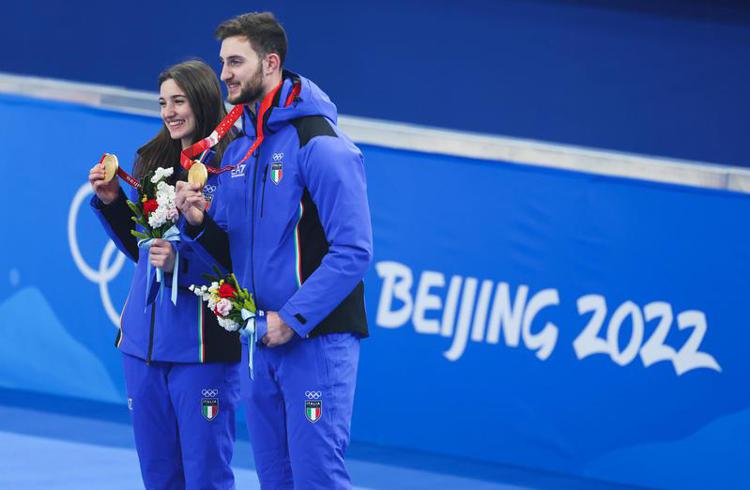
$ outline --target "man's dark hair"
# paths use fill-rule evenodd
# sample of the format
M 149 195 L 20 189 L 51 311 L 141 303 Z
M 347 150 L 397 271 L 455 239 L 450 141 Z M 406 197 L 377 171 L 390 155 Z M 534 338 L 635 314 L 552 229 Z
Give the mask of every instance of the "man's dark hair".
M 237 16 L 224 22 L 217 27 L 215 35 L 218 40 L 222 41 L 228 37 L 243 36 L 248 39 L 252 47 L 261 58 L 271 53 L 277 53 L 283 66 L 287 51 L 287 37 L 283 28 L 271 12 L 252 12 Z

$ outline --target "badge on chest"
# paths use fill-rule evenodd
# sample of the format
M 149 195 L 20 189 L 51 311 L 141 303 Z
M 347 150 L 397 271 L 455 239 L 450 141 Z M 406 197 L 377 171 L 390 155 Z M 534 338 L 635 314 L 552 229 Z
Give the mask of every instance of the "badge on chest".
M 270 177 L 272 182 L 276 185 L 280 183 L 283 177 L 283 161 L 284 153 L 274 153 L 272 158 L 273 160 L 271 167 L 271 172 Z

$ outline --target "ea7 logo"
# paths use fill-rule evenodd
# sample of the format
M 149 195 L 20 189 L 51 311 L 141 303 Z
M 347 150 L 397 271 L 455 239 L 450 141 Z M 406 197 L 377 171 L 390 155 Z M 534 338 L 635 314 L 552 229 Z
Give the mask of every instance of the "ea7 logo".
M 241 163 L 231 171 L 231 176 L 232 178 L 241 177 L 245 175 L 245 171 L 246 165 L 245 163 Z

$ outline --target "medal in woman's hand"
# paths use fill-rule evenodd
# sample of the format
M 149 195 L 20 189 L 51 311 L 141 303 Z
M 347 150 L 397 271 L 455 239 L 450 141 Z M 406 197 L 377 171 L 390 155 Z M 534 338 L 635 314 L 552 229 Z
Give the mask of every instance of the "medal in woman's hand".
M 205 184 L 207 180 L 208 176 L 208 172 L 206 166 L 201 162 L 194 160 L 188 171 L 188 182 L 192 184 L 197 184 L 202 188 Z
M 105 153 L 102 158 L 101 162 L 104 166 L 105 175 L 104 180 L 108 182 L 112 181 L 115 177 L 117 173 L 119 167 L 119 163 L 117 157 L 113 154 Z

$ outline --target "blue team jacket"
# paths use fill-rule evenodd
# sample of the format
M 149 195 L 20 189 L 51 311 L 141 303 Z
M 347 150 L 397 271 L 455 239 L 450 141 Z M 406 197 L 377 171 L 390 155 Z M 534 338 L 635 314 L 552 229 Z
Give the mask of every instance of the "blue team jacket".
M 145 360 L 192 363 L 215 362 L 235 362 L 240 360 L 241 348 L 238 334 L 228 332 L 218 325 L 214 316 L 200 299 L 186 288 L 191 284 L 203 284 L 207 281 L 201 276 L 212 267 L 199 257 L 188 243 L 176 242 L 180 257 L 178 298 L 176 307 L 170 300 L 172 281 L 171 273 L 166 275 L 164 296 L 153 298 L 158 289 L 153 266 L 151 269 L 150 291 L 146 292 L 148 263 L 148 250 L 139 250 L 136 238 L 129 232 L 136 226 L 130 218 L 132 214 L 126 204 L 126 196 L 121 187 L 118 199 L 106 206 L 95 194 L 90 202 L 92 209 L 119 250 L 136 263 L 128 296 L 121 315 L 120 328 L 115 343 L 121 351 Z M 216 177 L 211 176 L 204 190 L 208 197 L 212 197 L 216 189 Z M 137 192 L 132 191 L 131 200 L 137 200 Z
M 259 309 L 277 311 L 285 322 L 301 337 L 336 332 L 352 332 L 363 337 L 368 335 L 364 304 L 363 278 L 372 258 L 372 233 L 362 152 L 337 128 L 337 109 L 325 93 L 312 82 L 294 73 L 284 71 L 282 86 L 265 118 L 263 142 L 251 157 L 231 171 L 221 174 L 212 217 L 208 214 L 201 227 L 193 227 L 182 220 L 181 227 L 188 242 L 197 244 L 195 250 L 207 259 L 235 272 L 240 283 L 253 293 Z M 223 166 L 240 162 L 256 138 L 255 112 L 245 109 L 243 116 L 243 133 L 230 144 L 223 157 Z M 284 104 L 296 83 L 300 88 L 299 94 L 288 106 Z M 263 336 L 265 327 L 261 319 L 258 323 L 258 339 Z

